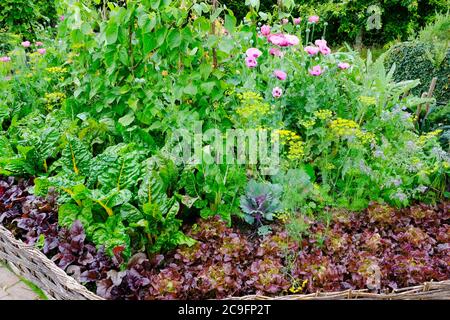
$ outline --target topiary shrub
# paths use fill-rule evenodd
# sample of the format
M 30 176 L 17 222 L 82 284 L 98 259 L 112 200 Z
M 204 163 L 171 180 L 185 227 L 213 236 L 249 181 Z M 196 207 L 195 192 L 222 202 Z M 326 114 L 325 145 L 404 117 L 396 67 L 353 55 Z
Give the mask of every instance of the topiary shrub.
M 444 56 L 437 48 L 434 44 L 417 41 L 399 43 L 392 47 L 387 53 L 385 59 L 385 64 L 388 69 L 395 63 L 396 67 L 394 74 L 395 81 L 402 81 L 407 80 L 420 79 L 420 84 L 412 90 L 413 93 L 420 96 L 423 92 L 427 92 L 433 77 L 438 78 L 435 90 L 433 95 L 440 104 L 445 104 L 449 101 L 450 93 L 450 49 L 446 49 L 446 53 Z

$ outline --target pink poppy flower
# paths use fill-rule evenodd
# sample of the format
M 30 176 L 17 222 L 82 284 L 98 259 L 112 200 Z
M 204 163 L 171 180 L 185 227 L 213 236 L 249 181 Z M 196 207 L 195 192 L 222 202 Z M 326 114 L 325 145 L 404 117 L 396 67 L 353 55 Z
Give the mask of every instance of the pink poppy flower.
M 284 25 L 288 24 L 289 20 L 285 18 L 281 20 L 281 23 Z
M 273 44 L 276 45 L 284 47 L 284 46 L 288 46 L 287 40 L 285 38 L 283 34 L 272 34 L 268 36 L 268 42 Z
M 331 49 L 329 47 L 325 46 L 320 46 L 322 47 L 319 47 L 320 52 L 324 55 L 329 55 L 331 53 Z
M 252 68 L 253 68 L 257 66 L 257 62 L 256 58 L 252 57 L 246 57 L 245 61 L 247 66 L 247 67 Z
M 284 47 L 296 45 L 300 42 L 297 36 L 293 35 L 276 34 L 272 34 L 268 36 L 268 42 L 281 47 Z
M 295 26 L 296 25 L 299 25 L 301 23 L 301 19 L 299 16 L 298 18 L 294 18 L 293 22 Z
M 319 48 L 314 46 L 306 46 L 304 49 L 304 51 L 308 53 L 310 56 L 314 56 L 314 55 L 318 54 L 319 50 Z
M 21 43 L 22 46 L 26 48 L 30 47 L 31 44 L 30 41 L 25 41 Z
M 317 66 L 313 66 L 313 68 L 309 70 L 309 73 L 313 76 L 320 76 L 323 72 L 324 71 L 321 67 L 320 65 L 315 65 Z
M 294 46 L 299 44 L 299 38 L 297 36 L 293 35 L 285 35 L 285 37 L 289 45 Z
M 340 68 L 342 70 L 348 69 L 350 68 L 350 64 L 349 63 L 341 62 L 338 64 L 338 68 Z
M 262 55 L 262 53 L 259 49 L 255 48 L 249 48 L 246 52 L 247 57 L 250 57 L 257 58 Z
M 266 25 L 263 25 L 261 28 L 261 33 L 263 36 L 267 36 L 270 35 L 271 30 L 270 26 Z
M 312 17 L 311 15 L 308 19 L 308 20 L 310 23 L 314 23 L 314 24 L 318 22 L 319 22 L 319 16 L 313 15 Z
M 43 44 L 43 42 L 38 41 L 34 44 L 37 46 L 42 46 Z
M 4 57 L 0 57 L 0 62 L 10 62 L 11 60 L 11 58 L 7 56 L 2 56 Z
M 318 39 L 315 41 L 315 45 L 319 47 L 319 48 L 325 46 L 327 46 L 327 41 L 323 39 Z
M 59 19 L 61 20 L 59 21 L 64 21 L 65 20 L 65 16 L 63 15 L 61 15 Z
M 283 56 L 283 52 L 280 49 L 276 48 L 270 48 L 269 53 L 270 55 L 274 56 L 281 57 Z
M 282 96 L 283 90 L 281 88 L 277 87 L 275 87 L 274 89 L 273 87 L 272 94 L 274 98 L 278 98 Z
M 287 76 L 286 72 L 285 72 L 281 70 L 274 70 L 274 72 L 273 73 L 276 78 L 280 80 L 285 80 Z
M 38 53 L 42 55 L 44 55 L 46 53 L 46 49 L 45 48 L 41 48 L 37 50 Z

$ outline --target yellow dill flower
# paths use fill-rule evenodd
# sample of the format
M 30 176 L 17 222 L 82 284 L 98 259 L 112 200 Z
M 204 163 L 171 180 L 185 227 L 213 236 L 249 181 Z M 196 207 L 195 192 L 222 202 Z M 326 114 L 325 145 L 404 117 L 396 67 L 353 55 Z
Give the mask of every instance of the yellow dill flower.
M 259 123 L 262 116 L 267 115 L 270 111 L 271 108 L 269 104 L 263 101 L 263 99 L 261 95 L 257 93 L 248 91 L 250 92 L 238 93 L 237 96 L 241 103 L 239 107 L 236 110 L 237 115 L 240 117 L 240 121 L 247 123 Z
M 300 136 L 294 132 L 289 130 L 282 129 L 278 129 L 273 131 L 272 135 L 277 134 L 279 135 L 281 143 L 283 144 L 287 144 L 289 140 L 290 141 L 295 141 L 300 140 Z
M 315 125 L 316 121 L 313 119 L 309 119 L 311 120 L 304 120 L 300 121 L 300 124 L 304 127 L 306 128 L 304 129 L 309 129 L 313 127 Z
M 225 91 L 225 95 L 230 96 L 234 94 L 235 93 L 234 89 L 228 89 Z
M 421 135 L 418 140 L 418 144 L 423 146 L 426 142 L 438 136 L 442 133 L 442 130 L 440 129 L 437 130 L 429 132 L 424 135 Z
M 326 120 L 332 117 L 332 115 L 333 115 L 331 110 L 323 109 L 321 109 L 316 111 L 315 110 L 314 114 L 318 119 L 322 120 Z
M 308 281 L 307 279 L 301 282 L 295 279 L 292 285 L 289 290 L 290 292 L 294 294 L 297 293 L 302 292 L 306 286 L 306 285 Z
M 60 92 L 55 92 L 51 93 L 46 93 L 44 99 L 46 103 L 46 106 L 49 111 L 53 110 L 55 107 L 60 106 L 65 99 L 66 99 L 66 95 L 64 93 Z
M 291 160 L 299 160 L 303 158 L 304 154 L 304 142 L 302 141 L 294 141 L 296 142 L 291 142 L 289 145 L 289 149 L 287 157 Z
M 334 164 L 330 163 L 327 163 L 325 166 L 325 167 L 327 170 L 331 170 L 336 168 Z
M 376 98 L 368 96 L 359 96 L 359 101 L 363 104 L 367 106 L 374 105 L 377 103 Z
M 363 144 L 366 144 L 371 142 L 375 140 L 375 136 L 374 134 L 370 132 L 366 132 L 359 130 L 356 133 L 356 135 L 360 140 Z
M 66 68 L 58 67 L 49 67 L 45 69 L 47 72 L 55 74 L 68 72 Z
M 343 137 L 354 136 L 356 137 L 364 144 L 371 142 L 375 139 L 375 135 L 373 133 L 364 131 L 361 130 L 359 125 L 355 121 L 339 118 L 338 118 L 330 123 L 330 128 L 333 134 L 339 137 Z
M 278 134 L 281 144 L 287 146 L 288 150 L 287 152 L 287 156 L 289 160 L 300 160 L 304 155 L 304 143 L 299 135 L 292 131 L 283 129 L 275 130 L 274 133 Z
M 74 49 L 79 49 L 84 47 L 85 46 L 84 43 L 76 43 L 78 44 L 73 44 L 72 47 Z
M 288 213 L 284 212 L 279 212 L 281 213 L 275 213 L 273 216 L 277 219 L 283 222 L 284 223 L 285 223 L 289 220 L 289 216 Z
M 330 128 L 334 134 L 338 136 L 342 136 L 355 135 L 356 131 L 359 130 L 359 125 L 355 122 L 353 120 L 349 120 L 340 118 L 336 118 L 338 119 L 332 121 L 330 124 Z

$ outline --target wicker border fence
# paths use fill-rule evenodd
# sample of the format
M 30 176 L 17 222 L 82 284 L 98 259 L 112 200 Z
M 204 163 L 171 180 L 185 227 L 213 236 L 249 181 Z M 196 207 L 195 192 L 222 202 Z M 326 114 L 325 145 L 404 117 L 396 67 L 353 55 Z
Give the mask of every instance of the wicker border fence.
M 41 252 L 32 246 L 24 244 L 22 241 L 15 239 L 9 230 L 0 225 L 0 260 L 4 260 L 14 272 L 36 284 L 46 295 L 50 300 L 104 300 L 90 291 L 67 274 Z
M 22 241 L 15 239 L 11 232 L 0 225 L 0 260 L 4 261 L 11 267 L 14 272 L 36 284 L 46 295 L 50 300 L 105 300 L 91 292 L 57 266 L 54 262 L 50 260 L 41 252 L 32 246 L 24 244 Z M 421 300 L 444 299 L 450 299 L 450 280 L 438 282 L 428 282 L 418 286 L 398 289 L 391 293 L 387 294 L 381 294 L 371 293 L 366 290 L 349 290 L 338 292 L 319 292 L 314 294 L 298 295 L 291 295 L 276 297 L 271 297 L 256 295 L 229 298 L 235 300 L 323 300 L 346 299 L 388 300 L 399 299 L 414 299 Z

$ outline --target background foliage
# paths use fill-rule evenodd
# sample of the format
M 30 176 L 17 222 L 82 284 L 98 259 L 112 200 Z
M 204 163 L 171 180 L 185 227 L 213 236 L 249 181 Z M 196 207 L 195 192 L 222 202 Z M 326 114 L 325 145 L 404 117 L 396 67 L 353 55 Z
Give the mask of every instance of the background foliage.
M 35 39 L 37 32 L 48 26 L 54 26 L 57 20 L 55 4 L 55 1 L 39 0 L 35 0 L 31 1 L 27 0 L 4 0 L 0 6 L 0 32 L 8 32 L 20 34 L 26 39 Z
M 327 31 L 327 37 L 334 40 L 336 44 L 344 42 L 353 43 L 360 32 L 365 45 L 379 44 L 383 45 L 394 40 L 405 40 L 412 34 L 428 23 L 432 21 L 436 12 L 445 12 L 450 8 L 449 0 L 433 0 L 429 1 L 411 0 L 360 0 L 356 1 L 340 0 L 302 0 L 288 1 L 284 0 L 285 3 L 295 2 L 295 6 L 289 9 L 293 16 L 299 16 L 303 17 L 314 14 L 320 16 L 322 20 L 328 22 Z M 366 10 L 374 4 L 381 9 L 381 22 L 382 26 L 380 30 L 366 30 L 366 24 L 367 20 L 373 12 Z M 245 6 L 245 2 L 241 0 L 221 0 L 222 3 L 233 9 L 238 18 L 243 18 L 248 10 Z M 280 1 L 274 0 L 260 0 L 260 10 L 267 12 Z

